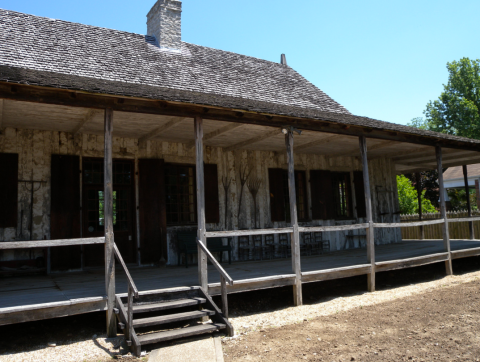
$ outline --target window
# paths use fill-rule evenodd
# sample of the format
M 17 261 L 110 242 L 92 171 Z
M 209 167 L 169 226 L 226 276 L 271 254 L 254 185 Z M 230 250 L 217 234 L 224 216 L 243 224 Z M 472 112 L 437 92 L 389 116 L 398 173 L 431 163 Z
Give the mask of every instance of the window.
M 290 207 L 288 181 L 288 171 L 281 169 L 269 169 L 270 199 L 271 197 L 270 204 L 272 221 L 283 221 L 290 222 Z M 295 186 L 296 194 L 297 216 L 299 221 L 303 221 L 308 219 L 308 206 L 306 188 L 306 171 L 295 171 Z
M 348 172 L 332 172 L 332 185 L 334 205 L 335 218 L 346 218 L 351 217 L 351 198 L 350 175 Z
M 85 159 L 83 163 L 83 174 L 84 192 L 87 198 L 87 228 L 88 232 L 102 232 L 104 229 L 104 180 L 103 159 L 95 159 Z M 131 222 L 131 201 L 133 165 L 131 161 L 114 160 L 112 165 L 113 179 L 113 221 L 114 231 L 124 231 L 129 230 Z
M 349 218 L 353 216 L 352 210 L 350 172 L 333 172 L 325 170 L 310 170 L 310 178 L 312 201 L 312 215 L 313 219 L 324 219 L 322 220 Z
M 195 167 L 186 165 L 166 164 L 165 169 L 166 204 L 167 224 L 187 224 L 196 222 L 196 198 Z

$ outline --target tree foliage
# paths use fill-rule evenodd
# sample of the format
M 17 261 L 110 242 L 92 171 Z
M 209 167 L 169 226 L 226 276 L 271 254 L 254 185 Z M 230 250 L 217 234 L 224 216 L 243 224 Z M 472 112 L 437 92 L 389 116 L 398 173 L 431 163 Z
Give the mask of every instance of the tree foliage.
M 400 212 L 403 214 L 415 214 L 419 212 L 417 191 L 408 178 L 403 175 L 399 175 L 397 178 L 397 185 L 399 198 L 400 208 Z M 430 201 L 431 200 L 425 198 L 425 190 L 424 190 L 421 197 L 422 203 L 422 210 L 424 213 L 429 212 L 436 212 L 435 208 Z
M 471 60 L 468 58 L 463 58 L 459 61 L 455 61 L 446 64 L 449 74 L 448 82 L 437 101 L 430 101 L 427 105 L 425 112 L 428 129 L 439 132 L 472 138 L 480 139 L 480 60 Z

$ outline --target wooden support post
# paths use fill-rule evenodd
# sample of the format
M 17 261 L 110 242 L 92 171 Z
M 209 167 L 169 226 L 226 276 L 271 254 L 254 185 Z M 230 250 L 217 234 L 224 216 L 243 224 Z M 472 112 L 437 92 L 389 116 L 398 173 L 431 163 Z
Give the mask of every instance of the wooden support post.
M 449 234 L 449 227 L 447 218 L 445 197 L 445 193 L 443 176 L 442 159 L 442 150 L 440 146 L 435 146 L 437 164 L 438 178 L 440 197 L 440 201 L 441 217 L 445 220 L 443 224 L 442 233 L 443 231 L 444 248 L 445 252 L 449 253 L 448 260 L 445 261 L 447 275 L 452 275 L 453 273 Z
M 136 221 L 136 235 L 137 257 L 137 262 L 138 266 L 141 266 L 141 259 L 140 236 L 140 220 L 139 197 L 139 161 L 137 157 L 136 157 L 134 162 L 135 178 L 135 205 L 136 215 L 135 213 Z
M 368 289 L 371 293 L 375 291 L 375 250 L 374 233 L 373 220 L 370 185 L 368 165 L 367 150 L 367 145 L 365 136 L 361 136 L 359 139 L 360 149 L 363 169 L 364 187 L 367 223 L 370 225 L 366 230 L 366 235 L 367 257 L 368 263 L 371 264 L 371 271 L 368 275 Z
M 203 142 L 203 120 L 200 116 L 196 116 L 194 121 L 195 135 L 196 159 L 196 181 L 197 203 L 198 233 L 198 237 L 204 245 L 207 245 L 205 233 L 206 229 L 205 212 L 204 174 Z M 198 272 L 200 285 L 207 294 L 208 291 L 207 256 L 199 246 L 198 249 Z
M 105 270 L 107 303 L 107 334 L 109 338 L 117 336 L 117 326 L 113 309 L 115 306 L 115 266 L 114 245 L 113 222 L 113 187 L 112 183 L 113 179 L 112 174 L 112 140 L 113 118 L 113 110 L 109 108 L 105 109 L 104 127 L 104 216 L 105 238 Z
M 294 296 L 294 304 L 298 306 L 303 304 L 302 297 L 301 265 L 300 254 L 300 245 L 297 213 L 295 183 L 294 166 L 293 143 L 294 143 L 292 130 L 287 130 L 285 137 L 285 141 L 287 153 L 288 165 L 288 176 L 289 198 L 291 222 L 293 230 L 291 241 L 293 272 L 295 273 Z
M 419 172 L 417 172 L 416 174 L 415 172 L 416 182 L 417 196 L 419 211 L 419 221 L 421 221 L 423 217 L 422 202 L 421 198 L 422 194 L 421 180 L 421 176 Z M 420 229 L 420 239 L 423 240 L 425 239 L 424 227 L 423 225 L 419 227 Z
M 225 278 L 221 275 L 221 287 L 222 307 L 222 311 L 224 315 L 225 318 L 228 318 L 228 299 L 227 286 Z
M 462 165 L 463 171 L 465 187 L 467 203 L 468 217 L 472 217 L 471 206 L 470 197 L 470 193 L 468 181 L 468 176 L 467 165 Z M 469 236 L 472 241 L 475 238 L 474 233 L 474 226 L 472 221 L 470 221 L 469 224 Z

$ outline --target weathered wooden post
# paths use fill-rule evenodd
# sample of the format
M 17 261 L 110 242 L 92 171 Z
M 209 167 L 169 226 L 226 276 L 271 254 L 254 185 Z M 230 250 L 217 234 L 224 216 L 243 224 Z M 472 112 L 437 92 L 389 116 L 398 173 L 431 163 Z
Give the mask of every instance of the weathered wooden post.
M 295 183 L 294 166 L 293 143 L 293 133 L 291 129 L 284 129 L 288 163 L 288 179 L 289 195 L 290 211 L 291 223 L 293 228 L 293 232 L 291 235 L 291 239 L 292 261 L 293 271 L 296 275 L 294 289 L 294 304 L 298 306 L 303 304 L 302 295 L 301 267 L 300 250 L 300 245 L 298 225 L 297 215 L 296 196 Z
M 364 186 L 366 213 L 367 222 L 369 226 L 366 230 L 367 259 L 371 266 L 371 272 L 368 276 L 368 289 L 371 293 L 375 291 L 375 247 L 374 236 L 373 219 L 371 197 L 370 185 L 369 180 L 369 174 L 367 152 L 367 147 L 366 140 L 365 136 L 360 136 L 359 141 L 363 170 Z
M 418 173 L 415 173 L 416 181 L 417 197 L 418 201 L 419 213 L 419 221 L 422 221 L 423 215 L 422 204 L 421 195 L 422 197 L 421 177 L 420 172 L 416 172 Z M 424 225 L 420 226 L 420 239 L 424 241 L 425 236 L 424 229 Z
M 113 110 L 110 108 L 105 109 L 104 128 L 104 217 L 105 239 L 105 271 L 106 283 L 107 305 L 107 334 L 109 338 L 117 336 L 117 326 L 113 310 L 115 302 L 115 268 L 114 245 L 113 220 L 113 212 L 112 157 L 112 141 L 113 119 Z
M 445 197 L 445 193 L 443 176 L 442 159 L 442 150 L 440 146 L 435 146 L 436 154 L 437 165 L 440 199 L 440 203 L 441 215 L 444 220 L 442 231 L 443 232 L 444 248 L 445 252 L 448 252 L 448 260 L 445 261 L 447 275 L 453 275 L 450 244 L 449 233 L 449 227 L 447 218 Z
M 467 165 L 463 165 L 462 167 L 463 169 L 464 181 L 466 194 L 467 202 L 468 217 L 472 217 L 471 206 L 470 197 L 470 193 L 468 181 L 468 176 Z M 474 226 L 472 221 L 469 221 L 469 236 L 472 241 L 475 237 L 474 236 Z
M 194 121 L 195 135 L 196 159 L 196 183 L 197 205 L 198 230 L 197 235 L 204 245 L 207 245 L 205 234 L 206 230 L 205 211 L 204 175 L 203 139 L 203 120 L 200 116 L 196 116 Z M 198 265 L 199 283 L 206 293 L 208 293 L 207 256 L 198 245 Z

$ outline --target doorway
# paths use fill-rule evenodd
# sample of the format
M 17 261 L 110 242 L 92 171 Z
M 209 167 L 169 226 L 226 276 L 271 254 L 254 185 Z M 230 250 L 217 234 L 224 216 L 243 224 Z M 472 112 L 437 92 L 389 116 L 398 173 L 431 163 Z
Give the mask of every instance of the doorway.
M 136 263 L 135 202 L 135 190 L 134 161 L 114 159 L 112 164 L 113 172 L 113 225 L 115 242 L 123 258 L 126 263 Z M 104 236 L 104 185 L 103 158 L 83 158 L 83 194 L 82 198 L 83 212 L 82 231 L 85 238 Z M 84 262 L 86 267 L 99 266 L 104 265 L 104 245 L 86 245 L 84 250 Z

